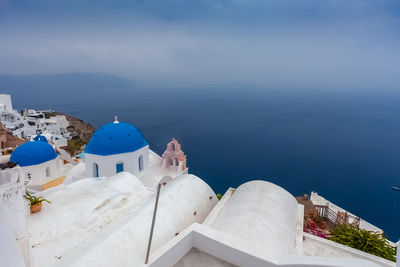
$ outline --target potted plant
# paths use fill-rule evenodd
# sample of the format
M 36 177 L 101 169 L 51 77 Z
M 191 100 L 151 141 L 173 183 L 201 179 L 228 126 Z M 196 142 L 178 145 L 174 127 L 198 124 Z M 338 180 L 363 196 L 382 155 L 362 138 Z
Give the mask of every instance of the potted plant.
M 27 199 L 30 203 L 30 209 L 31 213 L 36 213 L 40 211 L 42 207 L 42 202 L 46 202 L 51 203 L 51 202 L 47 200 L 42 197 L 40 197 L 32 196 L 27 190 L 25 196 L 24 194 L 25 199 Z

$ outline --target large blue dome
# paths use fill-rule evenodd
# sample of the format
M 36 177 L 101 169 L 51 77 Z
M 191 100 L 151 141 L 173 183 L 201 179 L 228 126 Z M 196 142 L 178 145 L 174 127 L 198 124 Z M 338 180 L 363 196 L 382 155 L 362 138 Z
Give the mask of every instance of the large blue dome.
M 115 122 L 104 125 L 100 128 L 94 133 L 85 149 L 85 153 L 107 156 L 106 155 L 122 154 L 121 153 L 133 152 L 147 145 L 149 145 L 138 129 L 131 125 L 127 123 L 119 122 Z
M 17 147 L 13 152 L 11 156 L 10 161 L 17 164 L 22 167 L 40 164 L 54 159 L 57 157 L 57 154 L 51 145 L 44 141 L 30 141 L 32 142 L 27 142 Z

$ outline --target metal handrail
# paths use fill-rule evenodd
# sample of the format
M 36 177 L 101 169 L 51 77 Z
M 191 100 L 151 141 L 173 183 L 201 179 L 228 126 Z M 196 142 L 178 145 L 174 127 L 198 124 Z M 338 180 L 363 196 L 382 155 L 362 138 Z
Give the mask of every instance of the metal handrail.
M 326 205 L 314 205 L 316 208 L 318 215 L 329 220 L 330 221 L 334 224 L 337 224 L 338 222 L 338 212 L 336 212 L 330 208 Z M 357 223 L 358 226 L 360 223 L 360 218 L 350 214 L 346 212 L 345 215 L 345 223 L 350 223 L 348 219 L 352 219 L 352 224 Z

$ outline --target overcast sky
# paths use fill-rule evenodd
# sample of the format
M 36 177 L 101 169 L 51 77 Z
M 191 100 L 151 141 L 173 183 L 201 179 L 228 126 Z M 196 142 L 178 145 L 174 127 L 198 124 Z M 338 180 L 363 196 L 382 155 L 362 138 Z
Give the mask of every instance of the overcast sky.
M 191 84 L 248 83 L 277 88 L 366 89 L 400 89 L 400 1 L 370 0 L 361 1 L 353 0 L 202 0 L 195 1 L 183 0 L 41 0 L 0 0 L 0 73 L 21 74 L 77 72 L 99 72 L 112 73 L 137 81 L 147 81 L 164 84 Z

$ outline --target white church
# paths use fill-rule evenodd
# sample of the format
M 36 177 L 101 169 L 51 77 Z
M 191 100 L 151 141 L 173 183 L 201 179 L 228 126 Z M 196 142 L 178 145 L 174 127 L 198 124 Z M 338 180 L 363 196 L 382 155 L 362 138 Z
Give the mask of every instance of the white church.
M 65 164 L 61 156 L 58 154 L 53 146 L 49 144 L 47 138 L 41 135 L 37 135 L 34 139 L 19 146 L 11 153 L 10 161 L 20 166 L 23 173 L 25 184 L 28 188 L 34 191 L 41 191 L 57 185 L 62 184 L 66 173 L 72 168 L 72 164 Z
M 85 150 L 86 171 L 87 177 L 111 176 L 124 171 L 137 175 L 146 169 L 149 163 L 149 145 L 138 129 L 128 123 L 120 122 L 116 119 L 113 123 L 106 124 L 97 130 L 91 138 Z
M 86 147 L 84 159 L 64 172 L 65 179 L 35 194 L 50 200 L 51 204 L 45 203 L 40 213 L 29 214 L 27 204 L 23 197 L 26 180 L 39 184 L 57 179 L 61 156 L 42 138 L 22 145 L 14 151 L 11 160 L 19 166 L 0 172 L 0 257 L 2 266 L 29 267 L 71 266 L 98 267 L 148 266 L 154 267 L 241 266 L 330 267 L 371 266 L 399 267 L 400 263 L 395 263 L 308 233 L 304 232 L 304 207 L 286 190 L 270 182 L 257 180 L 248 182 L 235 189 L 230 187 L 219 200 L 210 186 L 200 178 L 189 173 L 185 155 L 176 139 L 172 139 L 161 157 L 151 150 L 148 143 L 139 130 L 130 124 L 116 120 L 97 129 Z M 329 201 L 320 197 L 319 201 L 329 205 Z

